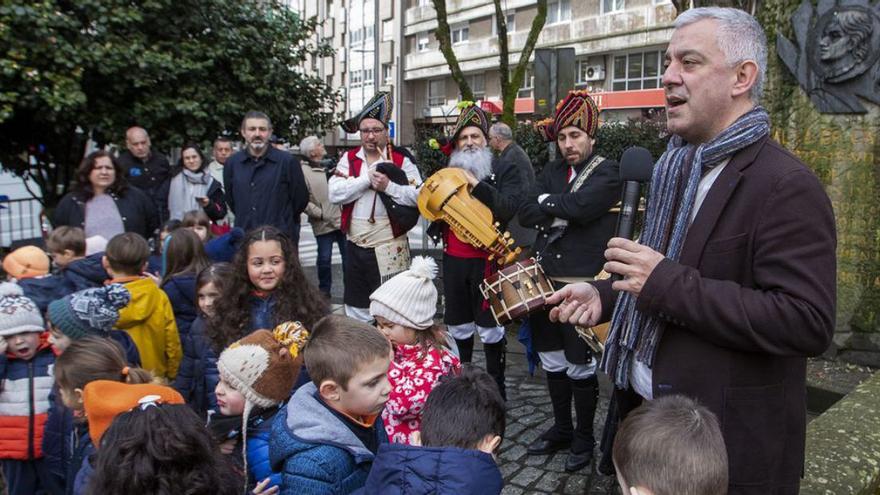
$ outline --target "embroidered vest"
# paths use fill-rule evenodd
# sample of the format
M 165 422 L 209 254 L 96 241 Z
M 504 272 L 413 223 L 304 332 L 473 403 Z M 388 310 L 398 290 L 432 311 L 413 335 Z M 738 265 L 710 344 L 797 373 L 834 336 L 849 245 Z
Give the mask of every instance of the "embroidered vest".
M 349 176 L 358 178 L 364 161 L 357 156 L 358 147 L 347 152 L 347 157 L 349 165 Z M 341 221 L 341 230 L 347 234 L 349 230 L 353 211 L 356 200 L 342 206 Z M 393 236 L 398 237 L 406 233 L 394 219 L 389 215 Z M 391 158 L 394 165 L 399 168 L 402 168 L 405 157 L 392 149 Z

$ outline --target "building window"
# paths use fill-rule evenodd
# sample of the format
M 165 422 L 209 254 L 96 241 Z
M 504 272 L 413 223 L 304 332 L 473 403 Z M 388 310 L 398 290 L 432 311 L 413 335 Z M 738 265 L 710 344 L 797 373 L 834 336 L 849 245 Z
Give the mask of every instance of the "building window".
M 505 20 L 508 34 L 514 33 L 516 30 L 515 13 L 509 13 L 505 15 Z M 497 20 L 495 16 L 492 16 L 492 34 L 496 37 L 498 33 L 497 26 Z
M 360 71 L 350 71 L 350 87 L 360 87 L 362 83 L 363 79 L 362 80 L 363 73 Z
M 570 21 L 571 17 L 571 13 L 570 0 L 553 0 L 548 2 L 547 9 L 546 25 Z M 624 0 L 618 0 L 622 2 Z
M 365 86 L 372 85 L 374 81 L 373 75 L 373 69 L 367 69 L 363 70 L 363 83 Z
M 388 63 L 382 65 L 382 77 L 384 84 L 390 84 L 393 79 L 392 64 Z
M 534 77 L 533 72 L 531 68 L 527 68 L 524 76 L 522 85 L 518 91 L 517 98 L 527 98 L 532 97 L 534 84 Z
M 641 53 L 633 53 L 614 57 L 612 87 L 614 91 L 649 89 L 661 87 L 663 51 L 652 51 Z
M 363 28 L 364 30 L 364 41 L 369 41 L 373 40 L 375 32 L 375 27 L 374 25 L 370 25 Z
M 363 28 L 359 28 L 351 31 L 350 36 L 350 41 L 351 45 L 355 45 L 360 44 L 363 40 Z
M 457 44 L 466 43 L 469 38 L 469 27 L 466 25 L 462 25 L 451 28 L 452 43 Z
M 382 41 L 389 41 L 393 40 L 394 34 L 393 23 L 393 19 L 389 19 L 382 22 Z
M 431 5 L 431 0 L 418 0 L 418 6 L 421 7 L 427 7 Z
M 603 14 L 615 12 L 623 10 L 625 7 L 625 0 L 601 0 L 601 13 Z
M 485 75 L 482 73 L 465 76 L 473 94 L 474 99 L 479 101 L 485 99 Z M 462 95 L 459 92 L 459 99 L 463 99 Z
M 417 36 L 417 52 L 427 52 L 429 49 L 429 38 L 428 33 L 424 33 Z
M 446 103 L 445 86 L 445 79 L 428 80 L 428 105 L 432 107 L 441 106 Z

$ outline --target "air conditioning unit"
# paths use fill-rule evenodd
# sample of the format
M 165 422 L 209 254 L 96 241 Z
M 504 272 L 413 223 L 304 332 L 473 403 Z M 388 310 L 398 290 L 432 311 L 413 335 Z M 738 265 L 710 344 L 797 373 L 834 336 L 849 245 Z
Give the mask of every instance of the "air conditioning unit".
M 595 65 L 591 65 L 587 67 L 584 74 L 585 78 L 584 81 L 590 81 L 605 80 L 605 70 L 604 65 L 597 64 Z

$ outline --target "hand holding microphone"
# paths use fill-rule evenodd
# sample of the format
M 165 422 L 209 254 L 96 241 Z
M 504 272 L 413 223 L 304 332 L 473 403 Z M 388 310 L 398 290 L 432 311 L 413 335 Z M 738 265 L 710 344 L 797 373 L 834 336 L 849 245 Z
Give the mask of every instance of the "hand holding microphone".
M 607 262 L 604 266 L 605 271 L 610 272 L 614 290 L 623 290 L 638 294 L 651 271 L 664 258 L 660 254 L 633 241 L 637 213 L 640 200 L 642 183 L 650 181 L 653 170 L 654 161 L 649 151 L 642 147 L 631 147 L 624 151 L 620 164 L 620 177 L 624 185 L 622 195 L 620 212 L 614 238 L 610 240 L 605 255 Z

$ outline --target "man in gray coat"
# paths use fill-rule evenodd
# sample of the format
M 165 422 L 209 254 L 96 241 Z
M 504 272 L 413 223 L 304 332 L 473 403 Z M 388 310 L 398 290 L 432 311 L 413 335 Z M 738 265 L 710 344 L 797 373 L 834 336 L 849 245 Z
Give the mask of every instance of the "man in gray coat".
M 332 257 L 333 243 L 337 244 L 343 263 L 343 271 L 345 263 L 345 236 L 341 229 L 341 207 L 329 201 L 327 171 L 322 162 L 327 153 L 323 143 L 315 136 L 308 136 L 301 141 L 299 146 L 301 155 L 307 159 L 301 162 L 303 173 L 309 193 L 309 201 L 305 209 L 307 215 L 317 242 L 317 264 L 319 288 L 329 299 L 331 293 L 332 279 Z

